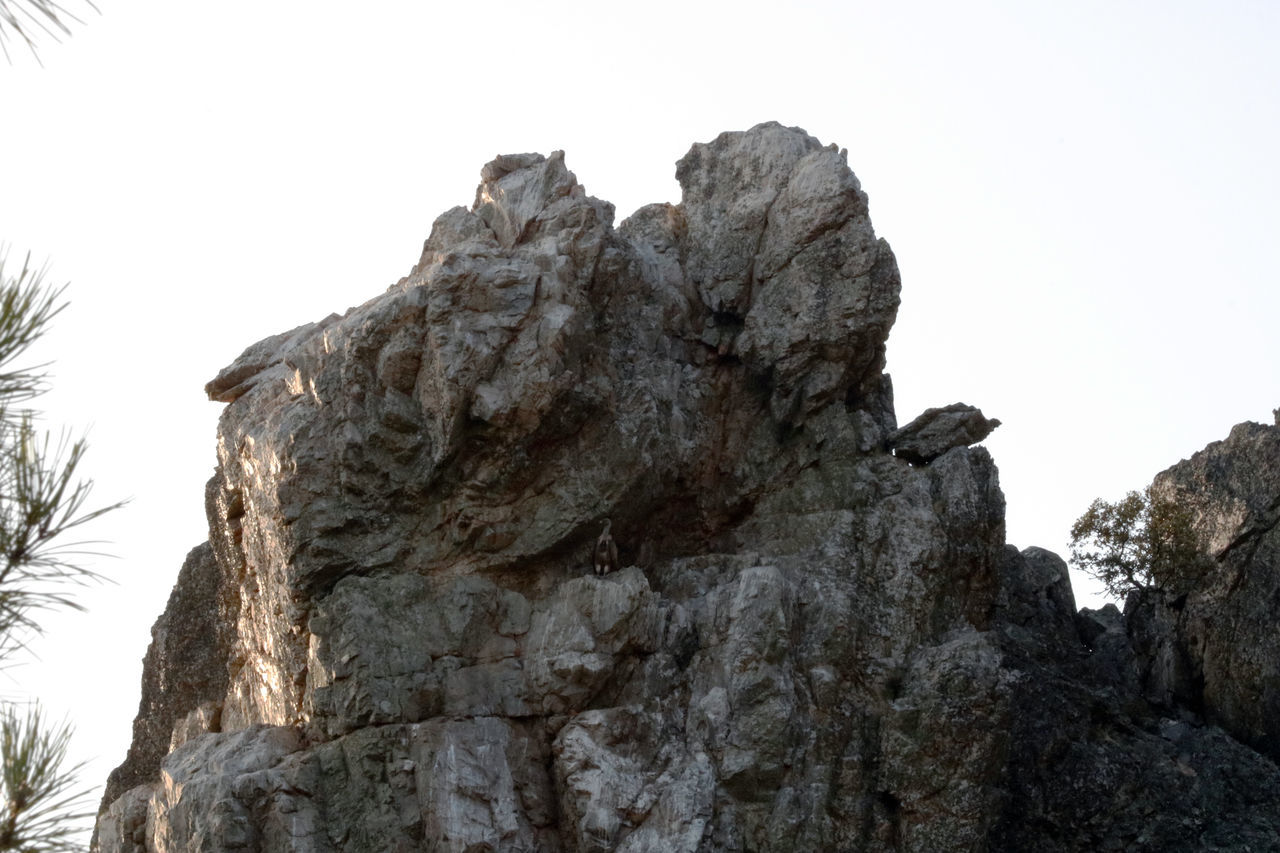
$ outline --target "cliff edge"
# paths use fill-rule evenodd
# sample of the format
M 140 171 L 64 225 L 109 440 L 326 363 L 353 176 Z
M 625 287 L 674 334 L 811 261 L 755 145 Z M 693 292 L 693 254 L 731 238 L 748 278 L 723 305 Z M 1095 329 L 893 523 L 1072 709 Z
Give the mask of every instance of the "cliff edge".
M 210 538 L 189 556 L 148 653 L 133 748 L 109 781 L 95 840 L 102 851 L 498 851 L 1135 850 L 1280 848 L 1280 775 L 1269 758 L 1227 734 L 1248 735 L 1142 689 L 1142 658 L 1119 612 L 1077 615 L 1064 563 L 1047 551 L 1008 547 L 996 466 L 979 442 L 999 423 L 959 403 L 931 410 L 899 430 L 884 356 L 901 289 L 894 255 L 871 228 L 866 197 L 840 150 L 773 122 L 697 145 L 677 164 L 682 203 L 647 205 L 614 229 L 612 206 L 588 195 L 558 153 L 502 155 L 485 166 L 473 205 L 441 214 L 409 276 L 364 305 L 256 343 L 206 386 L 226 406 L 217 431 L 218 468 L 206 491 Z M 608 519 L 622 568 L 597 577 L 590 554 Z

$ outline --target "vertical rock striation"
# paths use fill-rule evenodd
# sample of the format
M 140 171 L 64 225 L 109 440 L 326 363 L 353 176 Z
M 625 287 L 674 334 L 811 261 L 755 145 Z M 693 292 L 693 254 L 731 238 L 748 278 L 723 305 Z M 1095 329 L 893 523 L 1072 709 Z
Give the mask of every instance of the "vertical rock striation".
M 1175 755 L 1162 736 L 1134 728 L 1147 706 L 1123 685 L 1138 660 L 1089 651 L 1121 628 L 1079 632 L 1065 566 L 1049 552 L 1008 548 L 996 466 L 976 442 L 998 423 L 961 404 L 898 434 L 884 348 L 900 300 L 896 260 L 870 225 L 866 198 L 840 152 L 793 128 L 766 124 L 695 146 L 676 166 L 684 200 L 644 207 L 614 229 L 612 206 L 588 196 L 558 153 L 501 156 L 484 167 L 474 204 L 439 216 L 410 275 L 364 305 L 257 343 L 206 386 L 226 406 L 218 428 L 218 467 L 208 492 L 210 539 L 188 561 L 149 653 L 134 747 L 108 788 L 96 836 L 102 851 L 586 851 L 1107 849 L 1083 841 L 1128 839 L 1104 802 L 1049 798 L 1125 758 Z M 607 516 L 624 568 L 599 578 L 591 570 L 591 545 Z M 1230 778 L 1266 796 L 1270 769 L 1245 763 Z M 1187 735 L 1214 755 L 1240 747 L 1216 731 Z M 1260 839 L 1280 823 L 1274 800 L 1255 822 Z M 1202 794 L 1174 791 L 1167 803 L 1209 803 Z M 1069 780 L 1053 775 L 1074 746 Z M 1072 820 L 1096 827 L 1073 841 Z

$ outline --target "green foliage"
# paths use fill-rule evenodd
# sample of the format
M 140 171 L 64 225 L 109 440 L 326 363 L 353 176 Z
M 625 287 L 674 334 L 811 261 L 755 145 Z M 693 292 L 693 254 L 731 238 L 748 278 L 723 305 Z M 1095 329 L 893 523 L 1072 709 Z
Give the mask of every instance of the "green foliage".
M 99 577 L 76 563 L 85 554 L 84 543 L 65 543 L 67 533 L 119 506 L 86 509 L 92 483 L 77 476 L 86 447 L 83 440 L 72 441 L 64 434 L 57 439 L 35 428 L 36 414 L 22 406 L 46 390 L 45 374 L 39 369 L 15 366 L 63 307 L 58 301 L 63 291 L 44 287 L 42 270 L 33 270 L 27 259 L 16 276 L 8 274 L 0 253 L 0 665 L 9 661 L 31 636 L 41 632 L 39 613 L 63 607 L 79 608 L 69 590 Z M 0 850 L 37 853 L 83 849 L 71 837 L 82 830 L 84 792 L 73 791 L 77 767 L 63 768 L 71 730 L 66 725 L 50 729 L 36 706 L 21 714 L 12 702 L 0 701 Z
M 1121 597 L 1134 590 L 1157 589 L 1182 592 L 1205 570 L 1208 559 L 1195 532 L 1191 512 L 1176 501 L 1156 495 L 1149 486 L 1142 492 L 1132 491 L 1115 504 L 1096 499 L 1071 528 L 1071 561 L 1102 582 L 1111 596 Z
M 78 606 L 68 594 L 67 586 L 94 580 L 97 575 L 75 563 L 84 543 L 65 543 L 65 534 L 119 506 L 85 510 L 92 483 L 79 480 L 77 470 L 86 449 L 85 440 L 70 441 L 65 434 L 56 439 L 35 429 L 35 413 L 19 406 L 45 391 L 45 376 L 39 369 L 19 368 L 14 364 L 47 329 L 50 321 L 63 309 L 57 301 L 63 291 L 43 286 L 43 271 L 34 271 L 26 261 L 17 277 L 6 274 L 4 257 L 0 257 L 0 663 L 22 647 L 24 636 L 40 630 L 32 614 L 53 608 Z
M 87 808 L 87 792 L 75 789 L 74 782 L 80 764 L 68 769 L 64 768 L 71 731 L 67 724 L 50 729 L 38 708 L 29 709 L 25 714 L 11 705 L 0 712 L 0 804 L 0 851 L 46 851 L 52 853 L 83 850 L 83 846 L 73 838 L 84 830 L 81 822 L 93 816 Z

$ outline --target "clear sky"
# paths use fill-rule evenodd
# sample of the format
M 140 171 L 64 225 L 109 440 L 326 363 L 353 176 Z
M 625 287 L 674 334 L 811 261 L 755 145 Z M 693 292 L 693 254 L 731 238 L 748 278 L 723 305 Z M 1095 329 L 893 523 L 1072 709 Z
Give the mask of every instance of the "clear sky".
M 436 214 L 472 200 L 480 167 L 498 153 L 560 150 L 589 192 L 617 204 L 619 220 L 644 203 L 679 200 L 673 165 L 692 143 L 775 119 L 847 148 L 879 233 L 894 246 L 903 276 L 903 304 L 888 347 L 900 423 L 929 407 L 964 400 L 1004 423 L 989 440 L 1008 501 L 1008 540 L 1064 552 L 1069 525 L 1095 496 L 1114 499 L 1248 419 L 1269 422 L 1280 399 L 1279 211 L 1280 6 L 1272 2 L 1085 2 L 703 3 L 403 3 L 100 1 L 71 38 L 0 66 L 1 139 L 0 241 L 45 261 L 72 301 L 40 355 L 54 359 L 54 392 L 44 401 L 50 424 L 90 429 L 89 473 L 102 500 L 134 499 L 92 531 L 117 558 L 93 564 L 116 581 L 81 596 L 91 611 L 52 620 L 40 661 L 9 673 L 11 695 L 29 687 L 78 725 L 77 754 L 93 761 L 85 777 L 100 782 L 123 756 L 139 696 L 140 659 L 186 551 L 204 539 L 203 484 L 213 470 L 217 404 L 205 401 L 202 385 L 253 341 L 372 298 L 411 269 Z M 1080 603 L 1098 605 L 1095 587 L 1074 577 Z

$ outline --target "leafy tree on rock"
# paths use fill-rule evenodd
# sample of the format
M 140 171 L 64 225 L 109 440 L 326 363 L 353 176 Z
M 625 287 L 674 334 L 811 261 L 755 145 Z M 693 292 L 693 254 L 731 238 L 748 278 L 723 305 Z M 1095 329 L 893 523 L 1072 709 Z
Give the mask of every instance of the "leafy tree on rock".
M 1141 492 L 1131 491 L 1115 504 L 1096 499 L 1071 528 L 1071 558 L 1073 563 L 1102 582 L 1111 596 L 1123 597 L 1130 592 L 1151 589 L 1182 592 L 1205 571 L 1208 561 L 1194 528 L 1192 512 L 1174 499 L 1158 494 L 1149 486 Z
M 120 505 L 86 509 L 92 483 L 79 478 L 77 470 L 86 448 L 83 440 L 55 439 L 35 428 L 36 415 L 25 405 L 46 389 L 43 373 L 15 366 L 64 306 L 59 300 L 63 290 L 44 287 L 43 275 L 25 262 L 16 277 L 6 273 L 4 256 L 0 255 L 0 667 L 11 663 L 32 636 L 41 633 L 40 614 L 59 608 L 80 609 L 70 594 L 72 588 L 98 577 L 78 563 L 83 543 L 66 543 L 66 534 Z M 74 836 L 83 830 L 82 820 L 93 814 L 85 809 L 88 791 L 75 790 L 77 767 L 64 767 L 71 732 L 68 725 L 50 726 L 37 706 L 24 707 L 9 699 L 0 699 L 0 852 L 49 853 L 83 849 Z

